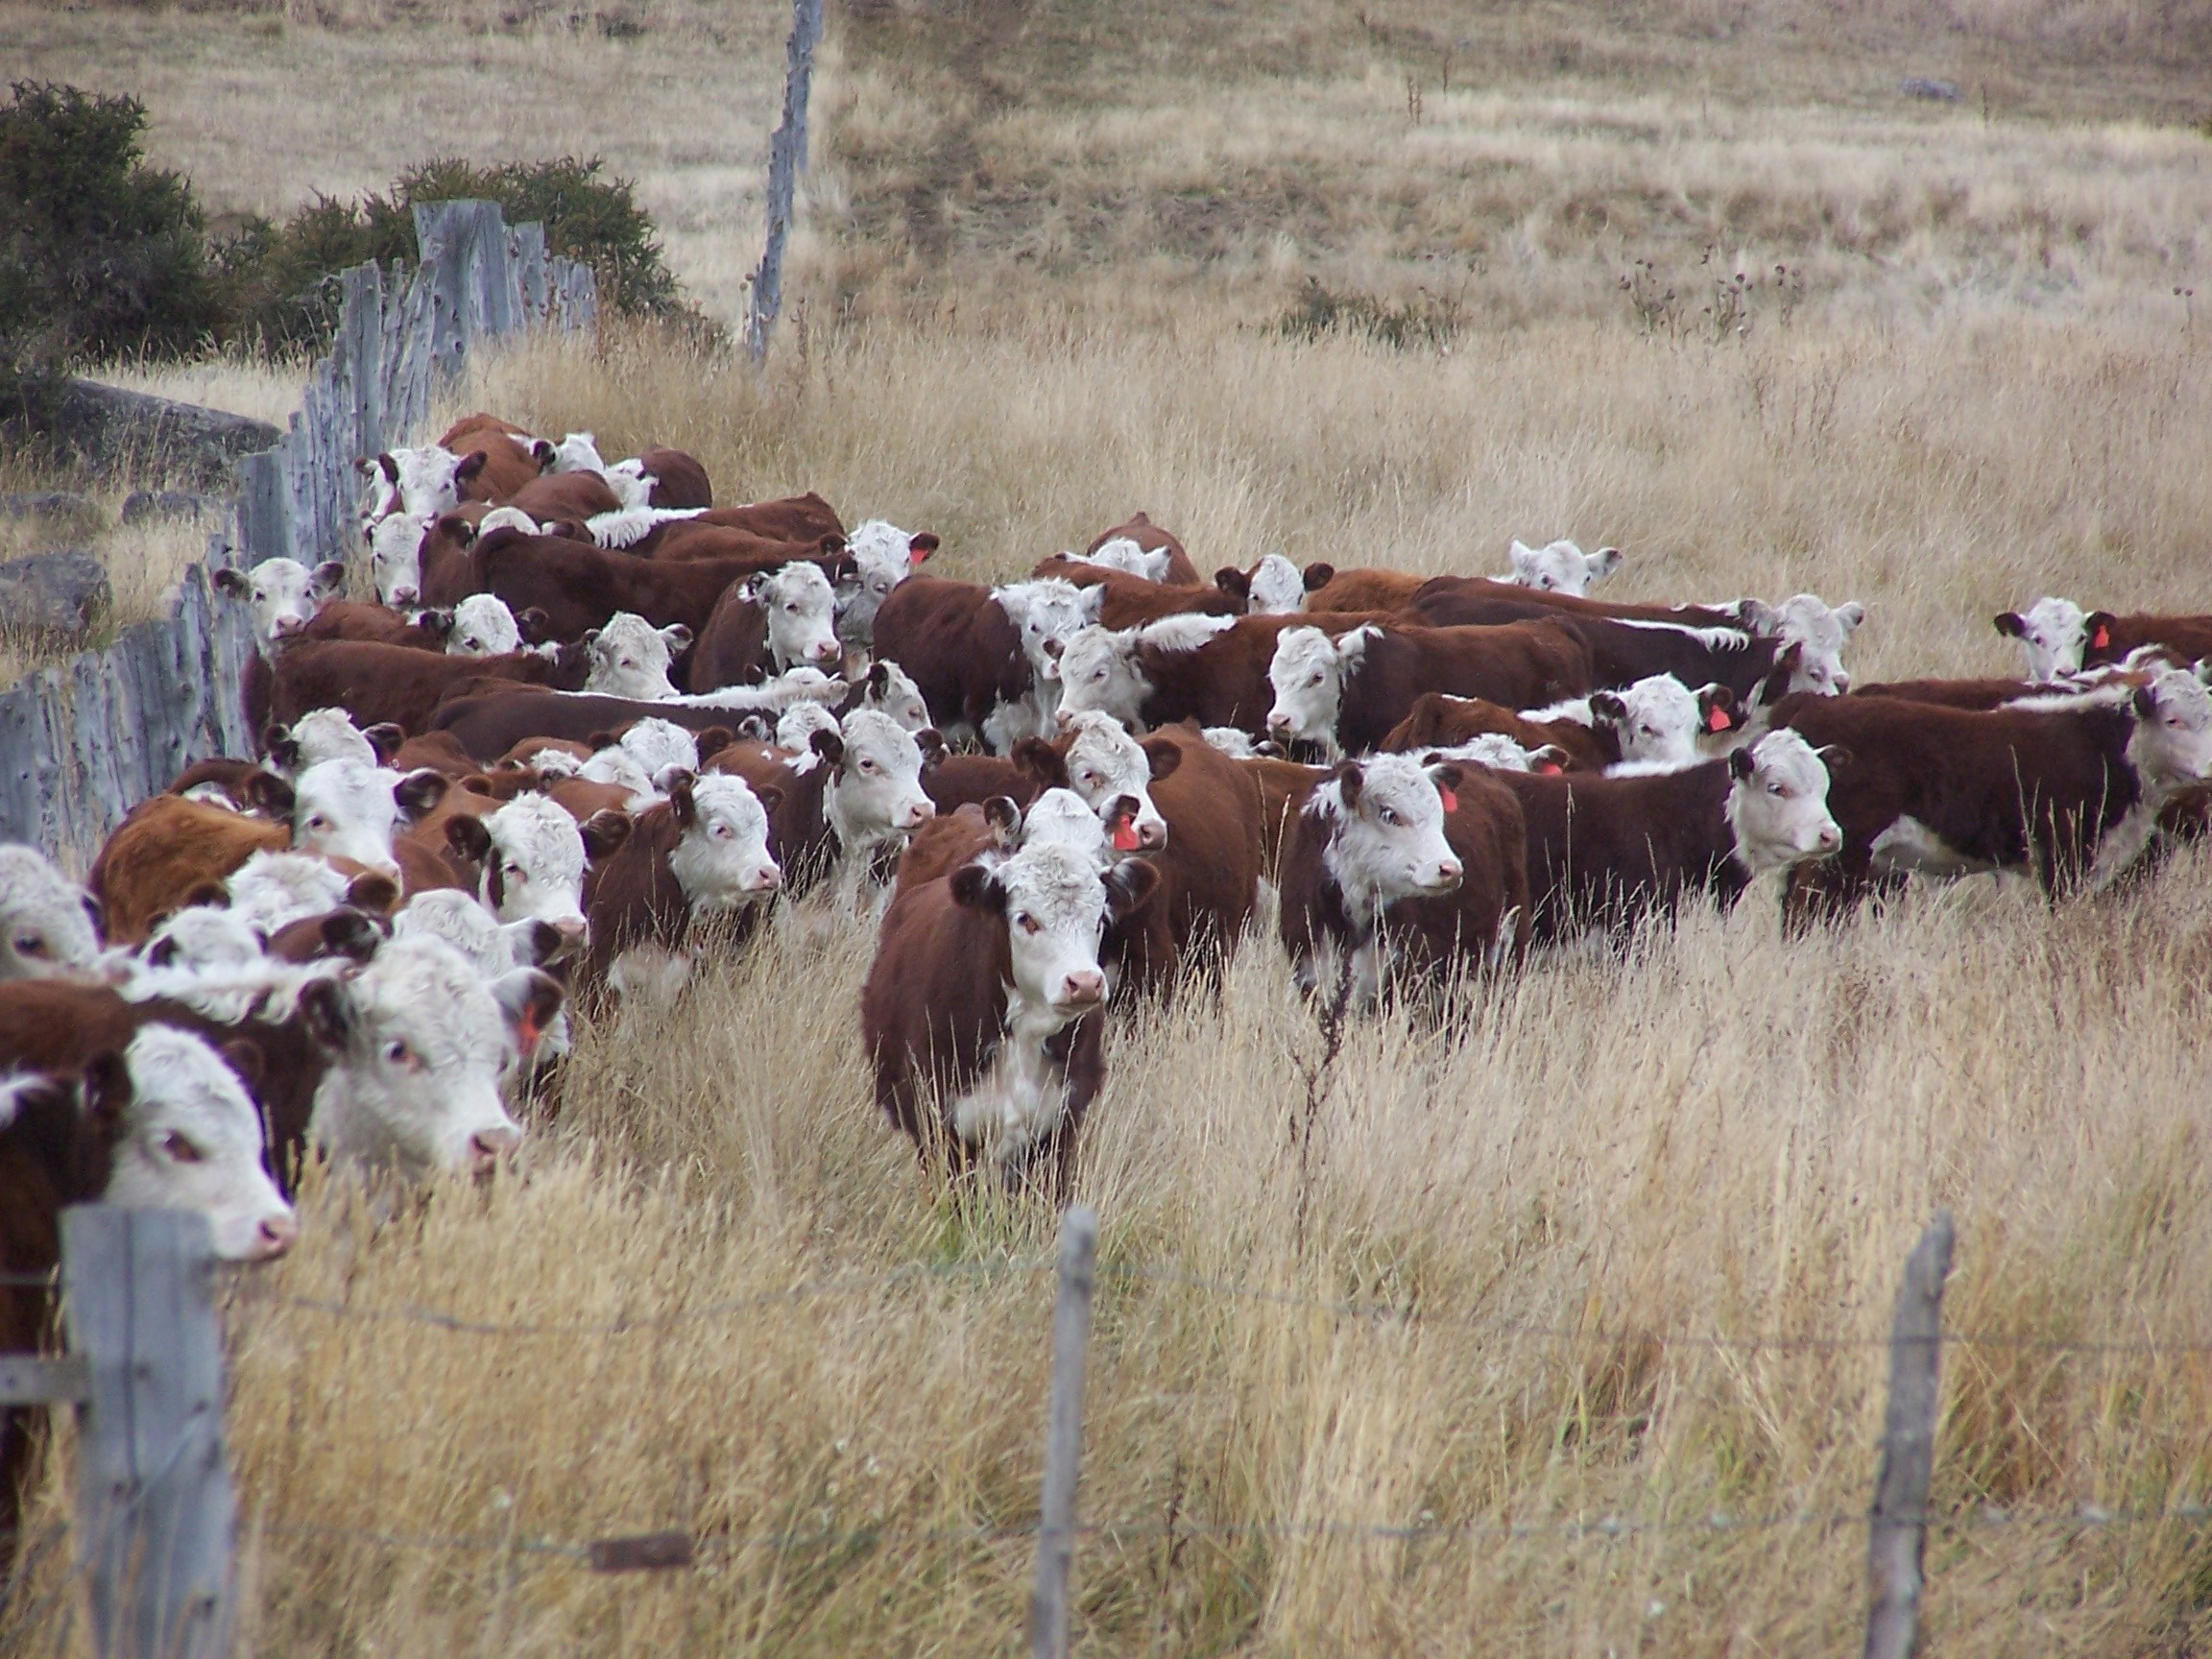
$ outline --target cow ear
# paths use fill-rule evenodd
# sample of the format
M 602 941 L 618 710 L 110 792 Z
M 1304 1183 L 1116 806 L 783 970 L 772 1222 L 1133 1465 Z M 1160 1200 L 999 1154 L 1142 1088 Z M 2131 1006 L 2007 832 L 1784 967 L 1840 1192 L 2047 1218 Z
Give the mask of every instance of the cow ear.
M 1181 766 L 1184 757 L 1182 749 L 1170 740 L 1159 737 L 1145 739 L 1142 746 L 1147 759 L 1150 779 L 1156 782 L 1170 776 Z
M 297 1004 L 310 1035 L 319 1046 L 335 1052 L 343 1052 L 349 1046 L 356 1025 L 354 1011 L 349 992 L 342 982 L 333 977 L 310 980 L 301 991 Z
M 2156 702 L 2150 686 L 2138 686 L 2133 693 L 2132 702 L 2133 710 L 2138 718 L 2145 721 L 2152 720 L 2156 714 Z
M 990 868 L 980 863 L 969 863 L 954 871 L 950 879 L 950 894 L 955 902 L 966 907 L 988 913 L 1002 913 L 1006 901 L 1006 890 Z
M 772 729 L 760 713 L 748 713 L 739 720 L 736 731 L 738 739 L 762 742 L 769 741 L 773 735 Z M 702 744 L 702 755 L 706 751 Z
M 332 597 L 343 591 L 346 578 L 345 565 L 339 561 L 326 561 L 314 567 L 310 580 L 311 591 L 319 597 Z
M 455 617 L 452 610 L 443 607 L 422 609 L 413 613 L 408 619 L 410 624 L 436 638 L 445 639 L 449 638 L 454 627 Z
M 886 661 L 878 661 L 872 664 L 867 673 L 865 684 L 868 693 L 879 697 L 887 692 L 889 685 L 889 669 Z
M 1357 809 L 1364 780 L 1362 767 L 1356 761 L 1344 761 L 1338 767 L 1334 777 L 1338 785 L 1342 804 L 1348 811 Z
M 212 583 L 217 591 L 232 597 L 247 597 L 251 591 L 251 581 L 245 573 L 235 568 L 224 567 L 213 572 Z
M 982 804 L 982 814 L 1002 847 L 1011 844 L 1020 828 L 1022 816 L 1021 808 L 1010 796 L 992 796 Z
M 107 1050 L 93 1057 L 84 1068 L 82 1086 L 84 1120 L 91 1130 L 95 1146 L 108 1146 L 123 1134 L 134 1093 L 126 1059 L 120 1051 Z
M 1611 574 L 1619 567 L 1623 558 L 1622 549 L 1611 546 L 1602 546 L 1584 558 L 1589 580 L 1596 581 Z
M 1251 581 L 1244 571 L 1233 566 L 1225 566 L 1216 570 L 1214 580 L 1217 589 L 1240 602 L 1248 602 L 1250 597 Z
M 487 451 L 475 450 L 465 456 L 456 464 L 453 476 L 457 486 L 472 481 L 482 472 L 489 460 Z
M 845 750 L 840 733 L 821 729 L 811 733 L 808 743 L 813 752 L 831 766 L 840 766 L 843 761 Z
M 493 844 L 490 831 L 479 818 L 468 813 L 458 813 L 447 820 L 445 833 L 448 848 L 461 857 L 477 862 L 483 862 L 491 853 Z
M 1592 694 L 1588 700 L 1593 716 L 1601 718 L 1610 722 L 1619 722 L 1626 718 L 1625 705 L 1619 695 L 1611 691 L 1599 691 Z
M 633 825 L 629 816 L 613 809 L 603 809 L 579 826 L 589 863 L 601 862 L 617 851 L 629 837 Z
M 772 816 L 785 800 L 785 792 L 781 786 L 773 784 L 754 785 L 754 793 L 766 813 Z
M 1780 623 L 1779 613 L 1763 601 L 1755 598 L 1744 598 L 1724 609 L 1732 613 L 1743 626 L 1758 637 L 1771 637 Z
M 544 1031 L 561 1009 L 565 994 L 561 982 L 537 969 L 520 969 L 499 976 L 490 987 L 520 1052 L 526 1056 L 534 1053 Z
M 361 734 L 370 744 L 380 766 L 389 765 L 406 741 L 405 730 L 397 723 L 381 722 L 363 729 Z
M 1517 537 L 1510 541 L 1509 557 L 1510 567 L 1517 580 L 1526 577 L 1537 557 L 1536 551 L 1524 543 Z
M 1853 754 L 1846 746 L 1832 744 L 1815 750 L 1815 755 L 1831 772 L 1849 767 L 1853 760 Z
M 266 770 L 257 770 L 248 776 L 242 792 L 247 808 L 273 819 L 290 820 L 297 805 L 294 787 L 284 780 Z
M 1994 627 L 2000 635 L 2014 637 L 2023 637 L 2026 631 L 2025 619 L 2015 613 L 2007 612 L 1996 614 L 1993 618 Z
M 1748 747 L 1739 747 L 1729 752 L 1728 762 L 1732 776 L 1739 781 L 1749 781 L 1755 769 L 1754 758 Z
M 1100 621 L 1107 593 L 1107 584 L 1097 583 L 1079 590 L 1078 606 L 1089 622 L 1095 624 Z
M 300 758 L 300 751 L 287 727 L 273 723 L 264 730 L 262 741 L 263 752 L 276 764 L 297 770 Z
M 476 524 L 465 516 L 457 513 L 447 513 L 437 520 L 436 531 L 451 540 L 459 549 L 466 550 L 474 544 L 478 532 Z
M 1017 769 L 1037 779 L 1045 788 L 1069 786 L 1069 775 L 1064 755 L 1050 743 L 1036 737 L 1026 737 L 1017 741 L 1008 757 Z
M 2089 613 L 2084 619 L 2084 636 L 2087 650 L 2107 650 L 2111 643 L 2111 630 L 2117 619 L 2114 614 L 2106 611 L 2097 611 Z
M 1117 862 L 1104 877 L 1109 914 L 1118 920 L 1129 917 L 1149 902 L 1156 893 L 1160 878 L 1158 867 L 1151 860 L 1142 858 L 1126 858 Z
M 691 645 L 694 632 L 685 624 L 678 622 L 660 629 L 661 636 L 666 643 L 672 657 L 680 655 Z
M 367 872 L 356 877 L 349 882 L 345 895 L 346 903 L 360 912 L 380 916 L 389 916 L 397 905 L 401 896 L 398 884 L 388 875 L 376 872 Z
M 686 830 L 696 822 L 697 815 L 694 795 L 695 776 L 689 772 L 679 768 L 670 775 L 665 792 L 668 798 L 673 819 L 680 830 Z
M 590 733 L 584 741 L 595 754 L 616 746 L 620 743 L 618 734 L 612 731 L 603 730 Z
M 1846 637 L 1863 623 L 1866 613 L 1865 608 L 1861 602 L 1851 601 L 1836 609 L 1834 614 Z
M 942 763 L 948 752 L 941 734 L 933 728 L 925 728 L 914 733 L 914 739 L 922 754 L 924 773 L 929 772 Z
M 519 636 L 526 644 L 536 645 L 546 642 L 550 634 L 550 615 L 542 607 L 531 606 L 515 615 Z
M 921 533 L 909 537 L 909 569 L 919 566 L 937 551 L 941 544 L 939 537 L 932 533 Z
M 445 775 L 431 768 L 422 768 L 400 779 L 395 786 L 394 795 L 403 816 L 410 822 L 417 822 L 426 816 L 445 796 L 450 782 Z
M 1305 591 L 1315 592 L 1326 587 L 1336 575 L 1335 567 L 1328 562 L 1314 562 L 1304 568 L 1302 580 Z
M 717 754 L 736 740 L 736 736 L 730 729 L 719 726 L 710 726 L 694 733 L 695 748 L 698 755 L 705 757 Z
M 399 481 L 399 469 L 395 457 L 390 452 L 382 452 L 375 458 L 375 467 L 381 471 L 388 483 L 397 485 Z
M 528 446 L 529 455 L 538 463 L 541 474 L 552 466 L 556 458 L 556 446 L 548 440 L 539 438 L 533 440 Z

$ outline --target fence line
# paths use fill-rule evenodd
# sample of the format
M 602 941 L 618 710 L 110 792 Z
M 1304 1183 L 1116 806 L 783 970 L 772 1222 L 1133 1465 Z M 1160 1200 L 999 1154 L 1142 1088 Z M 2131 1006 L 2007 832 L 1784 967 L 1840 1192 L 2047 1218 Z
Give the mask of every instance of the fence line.
M 507 227 L 496 204 L 462 201 L 415 207 L 421 259 L 410 277 L 370 263 L 342 274 L 342 310 L 331 349 L 313 368 L 301 403 L 277 445 L 242 461 L 232 525 L 210 536 L 205 560 L 185 569 L 173 616 L 130 628 L 110 647 L 35 673 L 0 696 L 0 840 L 34 845 L 79 875 L 122 817 L 196 759 L 256 753 L 258 734 L 248 727 L 241 685 L 253 647 L 246 607 L 217 600 L 212 572 L 289 556 L 310 564 L 353 553 L 360 485 L 354 462 L 397 445 L 421 427 L 440 385 L 465 370 L 481 343 L 526 327 L 586 327 L 596 318 L 596 284 L 589 267 L 546 254 L 541 226 Z

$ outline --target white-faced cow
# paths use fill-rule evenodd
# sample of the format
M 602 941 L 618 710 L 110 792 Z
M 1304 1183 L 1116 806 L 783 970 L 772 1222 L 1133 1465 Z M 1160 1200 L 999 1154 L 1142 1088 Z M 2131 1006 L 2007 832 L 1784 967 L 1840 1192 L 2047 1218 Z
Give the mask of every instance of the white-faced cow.
M 853 560 L 852 571 L 839 579 L 836 593 L 836 635 L 845 643 L 864 649 L 873 648 L 875 619 L 885 598 L 937 549 L 940 539 L 930 534 L 911 535 L 883 519 L 870 519 L 857 526 L 847 539 L 846 551 Z
M 1618 548 L 1605 546 L 1586 555 L 1572 540 L 1558 540 L 1540 549 L 1530 547 L 1514 538 L 1509 548 L 1510 570 L 1502 580 L 1521 587 L 1579 596 L 1585 593 L 1590 586 L 1616 571 L 1623 556 Z
M 289 557 L 267 560 L 249 570 L 228 567 L 216 570 L 212 579 L 217 591 L 249 602 L 256 645 L 265 656 L 278 640 L 298 635 L 310 623 L 321 607 L 344 592 L 345 565 L 333 560 L 310 568 Z
M 584 692 L 647 702 L 672 698 L 678 694 L 668 673 L 674 661 L 691 643 L 692 630 L 680 622 L 659 629 L 633 613 L 617 613 L 602 627 L 585 635 L 589 662 Z
M 449 784 L 444 775 L 427 768 L 404 775 L 349 758 L 322 761 L 302 772 L 295 783 L 292 845 L 296 851 L 347 860 L 397 878 L 400 871 L 394 853 L 394 838 L 400 826 L 425 816 L 443 798 Z
M 101 954 L 95 927 L 96 909 L 88 894 L 34 848 L 0 844 L 0 981 L 32 978 L 86 976 L 95 972 Z

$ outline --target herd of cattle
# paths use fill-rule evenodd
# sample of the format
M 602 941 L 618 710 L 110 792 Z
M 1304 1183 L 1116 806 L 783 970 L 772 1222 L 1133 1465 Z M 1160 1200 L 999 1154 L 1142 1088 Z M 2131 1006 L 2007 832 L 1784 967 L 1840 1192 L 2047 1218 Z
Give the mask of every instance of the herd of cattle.
M 850 530 L 819 495 L 719 509 L 697 461 L 662 448 L 610 467 L 585 433 L 554 443 L 478 415 L 431 446 L 367 461 L 362 525 L 374 600 L 345 600 L 346 567 L 277 560 L 217 579 L 251 613 L 259 650 L 244 692 L 266 753 L 196 763 L 114 830 L 81 887 L 30 849 L 0 851 L 0 1350 L 36 1347 L 53 1312 L 35 1277 L 55 1265 L 60 1207 L 96 1197 L 203 1210 L 226 1258 L 269 1259 L 295 1239 L 291 1186 L 308 1152 L 410 1176 L 493 1168 L 522 1140 L 510 1101 L 557 1089 L 569 1002 L 672 995 L 699 950 L 734 949 L 779 896 L 823 887 L 881 916 L 859 1015 L 879 1105 L 919 1144 L 1018 1180 L 1065 1181 L 1082 1117 L 1102 1084 L 1104 1010 L 1215 967 L 1272 888 L 1298 983 L 1341 1007 L 1455 971 L 1513 972 L 1533 944 L 1633 927 L 1695 891 L 1731 902 L 1761 873 L 1784 873 L 1786 914 L 1798 926 L 1908 876 L 2026 867 L 2050 889 L 2108 882 L 2161 837 L 2198 832 L 2212 767 L 2212 617 L 2113 616 L 2052 598 L 1995 621 L 2026 648 L 2028 677 L 1852 686 L 1839 659 L 1864 610 L 1814 597 L 1665 607 L 1587 598 L 1620 553 L 1515 544 L 1500 580 L 1262 561 L 1203 580 L 1176 537 L 1140 516 L 998 588 L 920 574 L 938 541 L 875 519 Z

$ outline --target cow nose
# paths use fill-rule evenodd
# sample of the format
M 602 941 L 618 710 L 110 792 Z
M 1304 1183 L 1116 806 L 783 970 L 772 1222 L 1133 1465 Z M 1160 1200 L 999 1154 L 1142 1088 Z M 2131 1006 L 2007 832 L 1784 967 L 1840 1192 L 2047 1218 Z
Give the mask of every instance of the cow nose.
M 513 1152 L 520 1142 L 520 1132 L 509 1126 L 502 1126 L 477 1131 L 471 1136 L 469 1145 L 470 1174 L 480 1177 L 491 1174 L 503 1157 Z
M 1831 823 L 1822 827 L 1818 835 L 1819 845 L 1824 852 L 1832 853 L 1839 849 L 1842 842 L 1842 836 L 1839 827 Z
M 1271 711 L 1267 718 L 1267 725 L 1270 732 L 1287 733 L 1292 724 L 1290 716 L 1285 711 Z
M 300 632 L 304 625 L 303 620 L 296 615 L 287 615 L 276 618 L 272 631 L 278 637 L 288 636 Z
M 553 925 L 561 942 L 560 955 L 566 956 L 584 949 L 589 944 L 589 929 L 588 921 L 579 915 L 556 920 Z
M 390 602 L 394 609 L 415 604 L 419 597 L 418 589 L 408 587 L 394 589 Z
M 811 656 L 817 662 L 828 662 L 842 658 L 842 648 L 833 641 L 822 641 L 815 644 L 811 649 Z
M 781 885 L 781 870 L 772 865 L 755 873 L 748 883 L 752 891 L 762 893 L 774 891 Z
M 299 1231 L 297 1219 L 289 1213 L 264 1219 L 257 1228 L 251 1259 L 256 1261 L 273 1260 L 285 1254 L 297 1240 Z
M 1463 867 L 1457 859 L 1448 859 L 1440 862 L 1436 868 L 1436 884 L 1443 889 L 1458 885 L 1463 876 Z
M 902 828 L 913 829 L 934 816 L 934 806 L 932 803 L 925 799 L 910 805 L 902 819 Z
M 1089 1006 L 1102 1001 L 1107 994 L 1104 974 L 1095 969 L 1068 974 L 1064 982 L 1063 1006 Z
M 1852 683 L 1851 678 L 1847 673 L 1838 672 L 1833 678 L 1833 684 L 1837 694 L 1841 695 L 1849 692 Z
M 1141 822 L 1136 825 L 1141 849 L 1157 850 L 1166 847 L 1168 837 L 1167 826 L 1163 820 L 1148 823 Z

